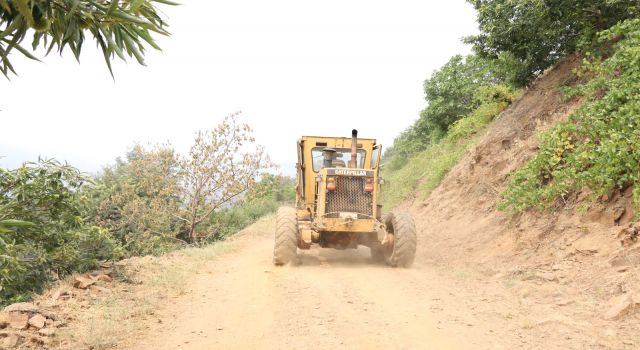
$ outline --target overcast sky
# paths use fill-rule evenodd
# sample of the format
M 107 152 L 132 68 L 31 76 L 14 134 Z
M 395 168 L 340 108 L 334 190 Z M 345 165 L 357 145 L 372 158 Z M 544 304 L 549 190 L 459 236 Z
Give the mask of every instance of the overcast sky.
M 454 54 L 465 54 L 470 51 L 459 39 L 477 31 L 474 9 L 463 0 L 433 1 L 364 1 L 239 0 L 229 1 L 183 0 L 180 7 L 160 6 L 170 24 L 171 37 L 158 39 L 163 51 L 148 51 L 146 68 L 131 59 L 128 63 L 114 62 L 115 82 L 111 77 L 93 42 L 86 43 L 79 65 L 69 51 L 62 57 L 54 53 L 37 63 L 13 54 L 12 60 L 20 75 L 8 81 L 0 76 L 0 157 L 0 166 L 12 168 L 39 155 L 65 160 L 87 172 L 95 172 L 126 152 L 134 143 L 170 142 L 181 152 L 187 151 L 196 130 L 214 127 L 226 114 L 242 109 L 243 120 L 252 126 L 259 143 L 265 145 L 274 161 L 284 166 L 283 172 L 291 175 L 291 164 L 295 162 L 295 141 L 302 135 L 349 136 L 352 128 L 358 128 L 362 137 L 376 138 L 384 145 L 390 145 L 396 135 L 414 122 L 425 105 L 422 82 Z

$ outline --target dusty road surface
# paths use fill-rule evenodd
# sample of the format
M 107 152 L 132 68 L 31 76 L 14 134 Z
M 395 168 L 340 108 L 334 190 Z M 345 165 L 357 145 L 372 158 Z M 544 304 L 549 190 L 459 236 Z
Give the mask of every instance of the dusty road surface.
M 279 349 L 326 348 L 365 349 L 464 349 L 488 347 L 487 339 L 473 329 L 472 324 L 456 322 L 457 327 L 451 327 L 451 322 L 433 316 L 438 311 L 441 292 L 431 293 L 437 286 L 430 284 L 438 277 L 429 275 L 419 266 L 409 269 L 395 269 L 372 263 L 367 248 L 345 251 L 318 249 L 302 252 L 297 266 L 275 267 L 271 264 L 273 244 L 273 220 L 267 220 L 259 223 L 235 239 L 232 250 L 213 260 L 193 280 L 189 291 L 175 300 L 169 300 L 167 308 L 162 314 L 163 322 L 152 327 L 144 338 L 134 340 L 133 349 Z
M 395 269 L 371 262 L 368 249 L 341 251 L 319 248 L 299 252 L 299 262 L 295 266 L 273 267 L 272 262 L 274 219 L 270 217 L 259 221 L 220 246 L 219 253 L 208 255 L 197 264 L 189 261 L 189 255 L 180 254 L 159 258 L 167 266 L 184 272 L 185 277 L 166 285 L 170 292 L 161 297 L 148 294 L 151 307 L 142 312 L 135 311 L 116 325 L 108 340 L 115 342 L 105 348 L 143 350 L 162 349 L 430 349 L 637 349 L 640 343 L 637 337 L 637 318 L 635 314 L 615 321 L 602 316 L 609 308 L 599 295 L 607 289 L 590 290 L 577 273 L 584 270 L 584 265 L 568 268 L 569 260 L 554 268 L 552 278 L 541 272 L 544 266 L 515 265 L 511 260 L 499 265 L 465 263 L 468 257 L 453 250 L 433 249 L 435 237 L 427 236 L 428 227 L 418 225 L 420 233 L 416 263 L 409 269 Z M 154 291 L 154 283 L 135 286 L 130 308 L 145 302 L 145 295 Z M 163 282 L 163 269 L 156 268 L 153 276 Z M 127 298 L 121 296 L 112 301 L 117 305 Z M 93 338 L 96 330 L 88 330 L 86 338 Z M 198 250 L 192 249 L 189 254 L 198 254 Z

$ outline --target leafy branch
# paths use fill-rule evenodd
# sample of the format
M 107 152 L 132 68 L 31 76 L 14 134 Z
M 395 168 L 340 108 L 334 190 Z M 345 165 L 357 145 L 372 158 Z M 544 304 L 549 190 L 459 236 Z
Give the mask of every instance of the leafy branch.
M 126 61 L 126 56 L 133 57 L 143 66 L 145 51 L 147 46 L 160 50 L 151 33 L 168 36 L 167 24 L 159 15 L 155 3 L 170 5 L 178 4 L 168 0 L 0 0 L 0 70 L 7 78 L 10 73 L 17 74 L 9 55 L 15 50 L 32 60 L 40 60 L 31 52 L 41 47 L 46 48 L 46 55 L 55 50 L 62 54 L 67 47 L 79 62 L 86 33 L 90 34 L 102 52 L 109 71 L 113 77 L 111 62 L 117 56 Z M 34 32 L 30 50 L 21 45 L 29 32 Z

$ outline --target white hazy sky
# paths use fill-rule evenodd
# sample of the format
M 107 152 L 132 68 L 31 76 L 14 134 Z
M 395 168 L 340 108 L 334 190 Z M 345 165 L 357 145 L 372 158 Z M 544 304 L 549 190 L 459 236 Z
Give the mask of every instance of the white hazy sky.
M 461 37 L 477 32 L 474 9 L 463 0 L 431 1 L 404 0 L 394 1 L 352 0 L 348 1 L 254 0 L 217 1 L 183 0 L 180 7 L 160 6 L 170 24 L 171 37 L 158 39 L 163 51 L 148 51 L 146 68 L 130 59 L 128 63 L 114 62 L 115 82 L 111 79 L 101 56 L 91 41 L 85 45 L 79 65 L 68 51 L 61 57 L 54 53 L 39 62 L 30 61 L 15 53 L 12 58 L 19 75 L 8 81 L 0 76 L 0 157 L 0 167 L 14 167 L 39 155 L 65 160 L 87 172 L 94 172 L 125 153 L 134 143 L 170 142 L 181 152 L 187 151 L 196 130 L 210 128 L 232 111 L 243 110 L 243 121 L 252 125 L 258 142 L 266 146 L 274 161 L 284 166 L 283 173 L 292 174 L 291 164 L 295 162 L 295 141 L 302 135 L 349 136 L 351 128 L 358 128 L 362 137 L 376 138 L 384 145 L 390 145 L 396 135 L 415 121 L 425 105 L 422 82 L 453 55 L 469 53 L 469 49 L 459 41 Z

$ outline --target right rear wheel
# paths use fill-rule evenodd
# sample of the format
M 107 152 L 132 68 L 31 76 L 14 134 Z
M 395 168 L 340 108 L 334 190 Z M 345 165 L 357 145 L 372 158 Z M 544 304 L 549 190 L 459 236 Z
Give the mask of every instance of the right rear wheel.
M 400 212 L 396 213 L 388 213 L 385 219 L 385 224 L 388 233 L 393 235 L 393 246 L 387 249 L 386 259 L 389 264 L 394 267 L 409 267 L 414 263 L 417 244 L 417 238 L 415 224 L 410 214 L 406 212 Z
M 276 227 L 274 247 L 274 256 L 273 261 L 275 265 L 284 265 L 295 260 L 297 256 L 298 236 L 296 213 L 294 208 L 282 207 L 278 209 L 276 217 Z

